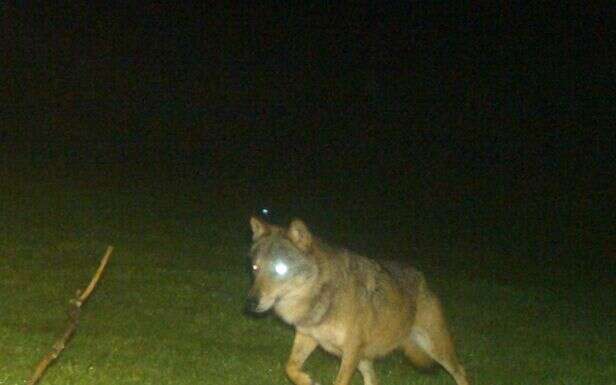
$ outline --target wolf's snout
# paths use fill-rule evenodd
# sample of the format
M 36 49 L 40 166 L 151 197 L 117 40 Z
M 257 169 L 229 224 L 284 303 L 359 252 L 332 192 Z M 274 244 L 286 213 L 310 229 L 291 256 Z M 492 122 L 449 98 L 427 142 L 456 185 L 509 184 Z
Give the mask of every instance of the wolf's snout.
M 257 309 L 259 304 L 259 300 L 257 297 L 253 296 L 249 296 L 246 300 L 245 305 L 245 313 L 254 315 L 255 314 L 259 313 Z

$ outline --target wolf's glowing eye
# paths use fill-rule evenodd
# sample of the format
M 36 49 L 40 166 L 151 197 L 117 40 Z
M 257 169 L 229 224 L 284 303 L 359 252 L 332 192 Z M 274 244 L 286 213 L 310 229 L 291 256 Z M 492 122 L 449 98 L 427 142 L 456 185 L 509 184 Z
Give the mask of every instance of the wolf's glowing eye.
M 277 274 L 281 275 L 285 275 L 286 274 L 288 270 L 288 266 L 282 262 L 277 262 L 274 267 L 275 270 Z

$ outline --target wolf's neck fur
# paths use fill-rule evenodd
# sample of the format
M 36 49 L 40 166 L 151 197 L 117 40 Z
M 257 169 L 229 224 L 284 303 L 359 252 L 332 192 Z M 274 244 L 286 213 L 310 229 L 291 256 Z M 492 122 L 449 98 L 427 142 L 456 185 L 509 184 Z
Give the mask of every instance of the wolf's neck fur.
M 323 321 L 329 312 L 332 301 L 333 287 L 334 283 L 332 282 L 331 271 L 323 266 L 327 264 L 327 259 L 334 257 L 330 247 L 317 239 L 314 239 L 312 247 L 308 254 L 312 260 L 316 269 L 315 273 L 311 280 L 295 295 L 285 299 L 276 306 L 276 311 L 284 321 L 297 327 L 306 327 L 315 326 Z

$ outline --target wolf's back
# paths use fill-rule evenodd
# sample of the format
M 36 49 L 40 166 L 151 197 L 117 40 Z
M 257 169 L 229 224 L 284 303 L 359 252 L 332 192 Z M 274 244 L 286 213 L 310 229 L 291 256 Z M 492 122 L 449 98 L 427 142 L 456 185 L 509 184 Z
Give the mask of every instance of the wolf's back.
M 416 298 L 422 292 L 426 291 L 426 282 L 423 273 L 414 268 L 395 261 L 387 261 L 382 264 L 383 268 L 387 271 L 394 280 L 409 297 Z

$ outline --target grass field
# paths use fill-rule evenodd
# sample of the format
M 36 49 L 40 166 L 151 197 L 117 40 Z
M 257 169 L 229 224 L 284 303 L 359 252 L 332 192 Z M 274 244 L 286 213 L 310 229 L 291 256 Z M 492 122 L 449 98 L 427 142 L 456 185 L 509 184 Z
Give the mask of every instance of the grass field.
M 116 246 L 109 267 L 82 313 L 80 325 L 68 348 L 49 370 L 42 384 L 230 384 L 289 384 L 282 369 L 291 345 L 293 330 L 271 316 L 259 319 L 246 318 L 241 310 L 250 281 L 246 266 L 246 253 L 250 239 L 245 210 L 228 205 L 223 198 L 208 201 L 189 189 L 183 194 L 140 193 L 108 187 L 65 187 L 57 183 L 41 184 L 16 183 L 3 185 L 0 197 L 0 384 L 22 384 L 65 326 L 68 299 L 88 282 L 107 244 Z M 435 290 L 440 294 L 457 341 L 460 356 L 474 384 L 565 384 L 570 385 L 616 384 L 616 299 L 611 285 L 592 287 L 569 278 L 563 284 L 554 279 L 543 285 L 536 280 L 502 280 L 489 271 L 494 265 L 477 265 L 467 258 L 470 252 L 449 243 L 446 247 L 423 244 L 412 248 L 414 264 L 425 271 Z M 426 375 L 413 369 L 400 354 L 394 354 L 375 365 L 382 384 L 453 384 L 453 380 L 440 370 Z M 307 362 L 307 370 L 323 385 L 332 383 L 339 361 L 319 351 Z M 352 241 L 349 232 L 361 230 L 345 222 L 331 227 L 330 239 Z M 387 241 L 383 254 L 393 250 L 399 239 Z M 362 384 L 360 376 L 356 375 L 352 384 Z M 475 249 L 472 254 L 494 253 Z

